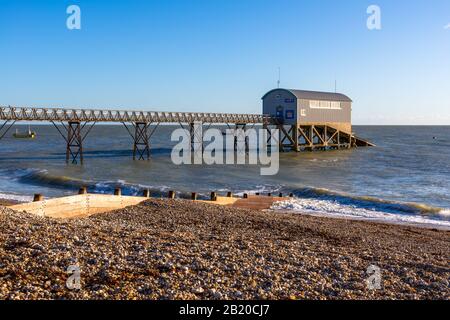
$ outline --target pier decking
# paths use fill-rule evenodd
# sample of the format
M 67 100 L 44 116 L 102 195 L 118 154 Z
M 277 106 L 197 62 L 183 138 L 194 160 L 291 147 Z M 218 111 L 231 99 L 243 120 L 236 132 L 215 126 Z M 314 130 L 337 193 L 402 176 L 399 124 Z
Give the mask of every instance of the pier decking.
M 0 141 L 18 121 L 36 122 L 51 122 L 66 142 L 66 162 L 76 164 L 83 163 L 83 143 L 96 123 L 122 123 L 133 140 L 133 160 L 150 160 L 150 140 L 155 131 L 161 123 L 169 123 L 189 126 L 192 138 L 196 133 L 193 128 L 195 124 L 205 125 L 222 124 L 228 125 L 228 127 L 245 131 L 247 126 L 261 125 L 267 129 L 274 127 L 279 129 L 281 137 L 268 137 L 279 142 L 280 151 L 309 151 L 348 148 L 363 146 L 374 146 L 369 142 L 356 137 L 350 132 L 346 132 L 326 124 L 315 123 L 287 127 L 274 118 L 266 115 L 258 114 L 197 113 L 193 112 L 166 112 L 111 110 L 51 108 L 9 107 L 0 107 L 0 131 Z
M 236 124 L 247 123 L 270 123 L 270 117 L 256 114 L 237 114 L 215 113 L 177 112 L 130 111 L 118 110 L 73 109 L 61 108 L 39 108 L 17 107 L 0 107 L 0 120 L 11 121 L 38 121 L 61 122 L 103 122 L 136 123 L 140 122 L 147 123 L 191 123 L 195 122 L 214 123 L 232 123 Z

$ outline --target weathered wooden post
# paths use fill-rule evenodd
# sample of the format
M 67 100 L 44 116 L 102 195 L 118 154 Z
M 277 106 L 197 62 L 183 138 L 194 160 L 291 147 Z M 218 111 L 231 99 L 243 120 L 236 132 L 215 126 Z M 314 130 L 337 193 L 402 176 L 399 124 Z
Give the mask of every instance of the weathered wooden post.
M 292 136 L 294 142 L 293 147 L 293 148 L 295 152 L 300 152 L 299 141 L 299 132 L 298 123 L 292 127 L 293 131 Z
M 283 196 L 283 194 L 281 193 L 279 193 L 279 197 L 282 198 Z
M 228 198 L 232 198 L 233 196 L 232 192 L 228 192 L 227 195 Z
M 87 187 L 81 187 L 79 190 L 78 194 L 81 195 L 89 193 L 87 191 Z
M 217 201 L 217 193 L 215 192 L 211 192 L 211 201 Z
M 293 198 L 294 196 L 293 192 L 292 194 L 291 192 L 289 195 L 290 198 Z
M 150 190 L 149 189 L 145 189 L 143 192 L 143 197 L 148 198 L 150 198 L 151 194 Z
M 245 193 L 243 196 L 244 199 L 248 199 L 248 194 Z
M 268 197 L 272 197 L 272 194 L 270 193 L 268 193 Z
M 122 194 L 121 189 L 122 188 L 117 187 L 116 189 L 115 187 L 114 194 L 116 196 L 121 196 L 121 192 Z
M 171 199 L 175 199 L 175 192 L 173 191 L 169 191 L 168 194 L 168 198 Z
M 44 196 L 40 194 L 35 194 L 33 200 L 33 202 L 39 202 L 44 200 Z
M 191 200 L 196 201 L 197 199 L 197 193 L 196 192 L 192 192 L 191 199 Z

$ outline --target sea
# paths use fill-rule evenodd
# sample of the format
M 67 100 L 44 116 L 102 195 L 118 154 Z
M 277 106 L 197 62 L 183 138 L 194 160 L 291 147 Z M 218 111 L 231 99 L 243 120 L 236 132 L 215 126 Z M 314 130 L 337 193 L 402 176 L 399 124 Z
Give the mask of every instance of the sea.
M 112 193 L 115 187 L 120 186 L 124 195 L 136 195 L 149 188 L 155 197 L 162 197 L 170 190 L 175 190 L 180 197 L 189 197 L 191 192 L 196 192 L 206 198 L 211 191 L 222 193 L 231 191 L 238 195 L 255 193 L 294 194 L 294 199 L 274 205 L 273 209 L 282 214 L 286 212 L 344 218 L 379 221 L 400 224 L 432 226 L 442 228 L 450 228 L 450 126 L 354 126 L 353 131 L 359 136 L 373 142 L 377 146 L 343 150 L 294 153 L 290 152 L 281 153 L 279 174 L 272 176 L 261 176 L 259 165 L 175 165 L 171 159 L 172 148 L 177 143 L 171 141 L 171 134 L 177 126 L 158 126 L 151 138 L 151 157 L 149 161 L 132 161 L 133 140 L 122 125 L 95 125 L 84 141 L 84 165 L 65 164 L 66 143 L 53 125 L 34 125 L 30 127 L 37 135 L 34 140 L 16 139 L 11 134 L 16 131 L 23 132 L 28 131 L 28 125 L 16 125 L 0 142 L 0 198 L 24 201 L 30 201 L 36 192 L 48 198 L 74 194 L 82 186 L 88 186 L 89 192 L 102 193 Z

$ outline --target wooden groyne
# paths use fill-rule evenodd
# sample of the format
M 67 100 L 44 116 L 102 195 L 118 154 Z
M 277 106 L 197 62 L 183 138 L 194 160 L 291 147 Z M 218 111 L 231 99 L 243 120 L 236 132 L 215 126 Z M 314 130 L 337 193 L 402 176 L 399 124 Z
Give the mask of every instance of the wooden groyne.
M 68 196 L 57 198 L 45 199 L 43 195 L 39 194 L 34 195 L 34 202 L 12 205 L 10 208 L 17 211 L 23 211 L 43 217 L 58 218 L 74 218 L 87 217 L 96 214 L 104 213 L 130 206 L 137 205 L 149 199 L 151 191 L 147 190 L 142 191 L 143 196 L 122 196 L 120 188 L 115 188 L 114 195 L 102 194 L 93 194 L 87 193 L 87 189 L 83 186 L 80 190 L 78 195 Z M 197 200 L 197 192 L 192 193 L 192 201 L 196 201 L 215 205 L 262 210 L 270 208 L 276 201 L 283 201 L 291 199 L 280 194 L 278 196 L 266 195 L 251 195 L 245 194 L 241 197 L 236 197 L 229 191 L 226 196 L 218 196 L 216 192 L 212 192 L 209 200 Z M 169 191 L 167 195 L 167 199 L 176 199 L 176 191 Z M 294 196 L 291 193 L 290 197 Z

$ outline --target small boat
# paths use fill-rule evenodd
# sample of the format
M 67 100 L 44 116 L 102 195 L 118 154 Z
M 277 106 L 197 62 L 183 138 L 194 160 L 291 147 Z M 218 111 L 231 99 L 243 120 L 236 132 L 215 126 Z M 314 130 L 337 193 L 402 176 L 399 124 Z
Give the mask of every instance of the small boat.
M 34 139 L 36 137 L 36 133 L 31 131 L 30 127 L 28 128 L 28 132 L 24 133 L 19 133 L 17 128 L 16 131 L 13 135 L 14 138 L 23 139 Z

